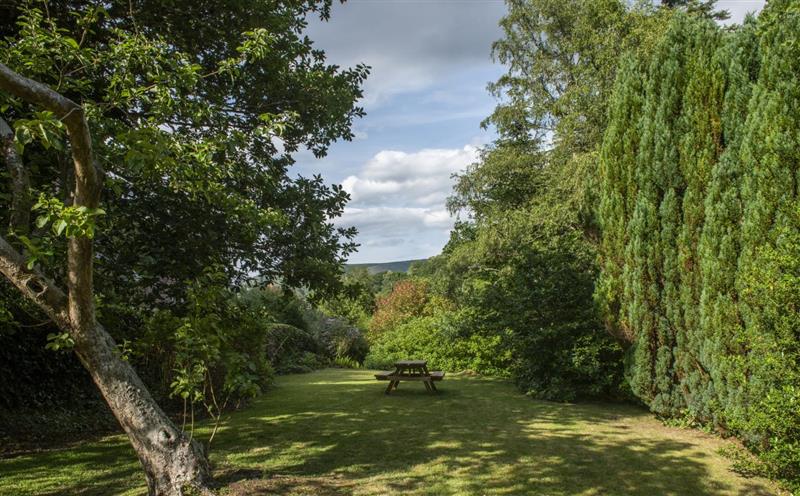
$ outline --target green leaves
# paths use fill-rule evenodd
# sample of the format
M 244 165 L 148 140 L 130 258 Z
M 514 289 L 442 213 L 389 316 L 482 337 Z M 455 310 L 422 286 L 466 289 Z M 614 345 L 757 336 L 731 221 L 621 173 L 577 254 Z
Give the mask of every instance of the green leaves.
M 89 208 L 85 206 L 71 206 L 65 207 L 61 201 L 55 198 L 49 198 L 45 194 L 41 194 L 37 202 L 31 210 L 43 212 L 36 218 L 35 225 L 40 229 L 50 224 L 51 230 L 56 236 L 93 238 L 95 234 L 97 217 L 105 215 L 105 211 L 101 208 Z
M 46 349 L 54 351 L 67 352 L 71 352 L 75 342 L 68 332 L 65 331 L 61 332 L 48 334 L 47 337 L 48 342 L 45 346 Z
M 52 241 L 48 238 L 32 238 L 22 235 L 15 235 L 15 238 L 19 240 L 23 245 L 27 254 L 27 268 L 32 269 L 37 263 L 48 264 L 52 261 L 54 254 L 54 247 Z
M 715 24 L 686 14 L 675 15 L 665 35 L 643 59 L 628 61 L 615 90 L 601 163 L 601 223 L 603 230 L 603 272 L 598 289 L 609 323 L 633 340 L 627 371 L 632 390 L 655 411 L 671 415 L 688 415 L 693 422 L 735 431 L 767 466 L 769 475 L 789 480 L 796 488 L 800 470 L 800 452 L 795 441 L 800 424 L 795 411 L 800 362 L 797 344 L 798 242 L 797 188 L 786 186 L 796 184 L 800 161 L 797 150 L 799 85 L 791 75 L 797 73 L 799 19 L 790 7 L 796 0 L 769 4 L 755 27 L 751 21 L 733 31 L 723 31 Z
M 170 395 L 174 397 L 179 397 L 193 403 L 203 401 L 205 398 L 203 386 L 206 380 L 207 368 L 205 364 L 201 363 L 196 363 L 190 366 L 175 368 L 175 380 L 170 384 Z
M 288 172 L 294 151 L 307 147 L 320 156 L 334 139 L 351 137 L 351 121 L 364 112 L 355 106 L 367 68 L 342 69 L 326 63 L 324 56 L 303 34 L 305 13 L 316 12 L 320 4 L 314 1 L 288 5 L 260 2 L 247 5 L 232 1 L 215 4 L 215 16 L 207 15 L 208 4 L 182 0 L 166 11 L 149 4 L 137 6 L 135 26 L 126 6 L 116 5 L 50 8 L 46 14 L 39 3 L 22 3 L 14 18 L 0 21 L 9 38 L 0 42 L 0 60 L 22 73 L 67 95 L 85 108 L 99 165 L 107 171 L 103 209 L 115 213 L 104 236 L 98 238 L 97 287 L 108 292 L 157 295 L 136 289 L 137 284 L 196 278 L 204 266 L 225 261 L 231 281 L 257 272 L 270 279 L 283 278 L 289 285 L 336 287 L 339 262 L 354 249 L 354 230 L 334 227 L 332 219 L 341 215 L 348 196 L 340 187 L 327 184 L 320 178 L 295 178 Z M 47 113 L 38 114 L 5 94 L 0 96 L 0 107 L 17 130 L 18 141 L 31 174 L 33 190 L 61 199 L 70 198 L 69 155 L 60 122 Z M 95 237 L 100 211 L 88 211 L 42 202 L 37 210 L 39 226 L 58 238 L 77 236 Z M 173 285 L 167 289 L 180 301 L 182 290 Z M 190 18 L 205 19 L 202 26 L 185 22 Z M 135 272 L 141 279 L 127 277 Z
M 269 53 L 276 39 L 266 28 L 259 28 L 249 31 L 245 31 L 242 35 L 243 40 L 236 50 L 240 53 L 243 62 L 253 62 L 263 60 Z
M 32 119 L 18 119 L 14 121 L 15 139 L 15 144 L 18 154 L 22 155 L 24 151 L 25 146 L 33 142 L 38 142 L 45 150 L 54 149 L 59 151 L 64 149 L 64 126 L 62 122 L 54 117 L 53 113 L 49 111 L 34 112 Z

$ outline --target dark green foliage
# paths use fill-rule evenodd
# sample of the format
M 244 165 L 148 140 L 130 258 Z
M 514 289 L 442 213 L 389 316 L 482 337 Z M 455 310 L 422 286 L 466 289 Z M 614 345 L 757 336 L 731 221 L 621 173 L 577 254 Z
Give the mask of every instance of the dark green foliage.
M 701 280 L 693 291 L 700 290 L 699 321 L 693 331 L 695 335 L 701 334 L 701 340 L 693 343 L 698 364 L 707 373 L 699 375 L 702 380 L 689 387 L 693 392 L 689 407 L 692 415 L 722 427 L 743 401 L 743 392 L 746 385 L 743 380 L 742 358 L 744 350 L 742 339 L 742 325 L 738 303 L 739 297 L 735 287 L 740 248 L 742 207 L 741 189 L 747 172 L 738 156 L 752 88 L 758 73 L 758 44 L 755 22 L 750 18 L 736 35 L 727 37 L 726 42 L 717 52 L 718 63 L 722 64 L 726 72 L 726 89 L 722 106 L 722 138 L 724 150 L 713 167 L 705 199 L 705 218 L 699 243 L 700 273 Z
M 598 209 L 598 216 L 603 235 L 600 250 L 602 271 L 598 278 L 595 297 L 601 312 L 605 319 L 607 329 L 621 341 L 631 343 L 635 339 L 625 311 L 631 296 L 624 283 L 624 269 L 631 266 L 626 263 L 626 249 L 629 239 L 628 224 L 631 219 L 637 195 L 637 185 L 636 180 L 640 130 L 639 125 L 644 99 L 642 72 L 635 57 L 624 58 L 618 71 L 616 85 L 610 105 L 609 120 L 601 150 L 599 169 L 598 173 L 601 192 Z
M 286 324 L 272 324 L 267 326 L 264 338 L 266 342 L 267 354 L 278 373 L 289 373 L 308 372 L 319 367 L 326 362 L 318 360 L 317 354 L 321 352 L 320 345 L 313 334 L 306 330 Z
M 326 317 L 323 317 L 318 321 L 321 328 L 319 335 L 325 351 L 324 355 L 330 359 L 349 359 L 359 364 L 363 363 L 366 356 L 369 350 L 369 344 L 362 330 L 343 319 Z
M 626 248 L 625 284 L 630 295 L 630 303 L 625 310 L 633 338 L 632 365 L 628 371 L 633 392 L 648 401 L 653 409 L 660 413 L 676 413 L 683 405 L 676 387 L 678 380 L 673 352 L 677 344 L 675 335 L 681 320 L 679 300 L 680 269 L 676 245 L 681 223 L 681 196 L 686 184 L 679 168 L 679 141 L 682 133 L 675 115 L 680 115 L 685 88 L 688 51 L 685 26 L 690 20 L 679 16 L 656 47 L 646 70 L 642 115 L 639 123 L 640 141 L 637 151 L 636 188 L 628 231 L 630 239 Z
M 742 191 L 744 210 L 737 288 L 741 298 L 740 310 L 744 326 L 742 341 L 747 349 L 745 375 L 748 385 L 742 404 L 733 416 L 734 425 L 742 427 L 750 436 L 749 442 L 762 455 L 776 475 L 793 480 L 796 488 L 800 488 L 800 424 L 797 405 L 800 386 L 800 361 L 797 356 L 800 324 L 798 317 L 798 239 L 800 235 L 800 218 L 798 214 L 798 175 L 800 171 L 800 86 L 796 77 L 800 70 L 800 1 L 786 0 L 770 3 L 759 19 L 760 56 L 761 62 L 758 79 L 753 91 L 739 155 L 743 169 L 748 172 Z
M 796 486 L 800 472 L 800 445 L 798 333 L 800 217 L 797 210 L 800 161 L 800 88 L 796 76 L 800 70 L 800 3 L 789 0 L 770 4 L 756 23 L 750 20 L 737 29 L 725 31 L 708 21 L 681 14 L 675 16 L 668 30 L 651 54 L 626 62 L 618 80 L 602 155 L 600 222 L 604 229 L 602 248 L 603 271 L 597 293 L 608 323 L 618 334 L 634 341 L 627 368 L 633 392 L 659 414 L 686 417 L 739 435 L 763 460 L 762 471 Z M 636 119 L 641 139 L 624 132 Z M 637 166 L 632 185 L 629 167 L 634 158 Z
M 472 274 L 469 301 L 476 310 L 475 317 L 478 328 L 488 330 L 498 335 L 508 332 L 512 359 L 511 375 L 523 390 L 536 397 L 555 400 L 569 400 L 588 397 L 605 397 L 617 395 L 622 378 L 621 349 L 603 329 L 591 301 L 596 271 L 594 250 L 579 231 L 568 225 L 547 218 L 542 208 L 512 213 L 505 225 L 496 226 L 502 235 L 487 244 L 479 254 L 483 258 L 484 271 Z M 493 253 L 508 253 L 498 260 L 490 261 Z
M 96 407 L 101 404 L 101 397 L 94 389 L 89 376 L 75 356 L 63 353 L 55 353 L 45 348 L 47 341 L 45 332 L 19 327 L 14 328 L 10 327 L 0 327 L 0 410 L 8 410 L 20 408 L 49 408 L 55 405 L 76 406 L 88 401 Z M 71 381 L 63 381 L 66 376 L 72 377 Z
M 50 446 L 56 439 L 69 439 L 89 431 L 112 432 L 118 428 L 118 424 L 77 357 L 71 353 L 55 352 L 45 347 L 49 344 L 47 336 L 58 329 L 33 307 L 22 302 L 16 297 L 16 289 L 5 281 L 0 281 L 0 451 L 13 450 L 16 442 L 26 442 L 45 439 Z
M 759 453 L 765 464 L 764 470 L 767 475 L 788 480 L 795 490 L 800 490 L 800 376 L 800 203 L 795 199 L 794 204 L 781 206 L 784 224 L 772 231 L 775 239 L 756 248 L 752 264 L 745 267 L 740 275 L 741 297 L 744 304 L 745 326 L 744 338 L 749 352 L 746 357 L 746 367 L 735 371 L 747 377 L 744 400 L 731 415 L 731 424 L 744 433 L 745 443 Z
M 705 394 L 710 380 L 709 370 L 714 367 L 705 349 L 706 333 L 700 325 L 700 304 L 702 289 L 702 270 L 700 264 L 699 244 L 704 225 L 707 188 L 715 165 L 723 148 L 722 112 L 726 77 L 720 50 L 722 35 L 712 22 L 702 22 L 690 30 L 687 45 L 690 54 L 686 64 L 687 77 L 679 124 L 682 135 L 679 142 L 679 158 L 680 173 L 685 182 L 680 210 L 682 215 L 677 242 L 679 295 L 675 305 L 679 310 L 676 322 L 676 367 L 681 389 L 693 393 L 684 395 L 687 408 L 693 418 L 709 419 L 715 403 Z

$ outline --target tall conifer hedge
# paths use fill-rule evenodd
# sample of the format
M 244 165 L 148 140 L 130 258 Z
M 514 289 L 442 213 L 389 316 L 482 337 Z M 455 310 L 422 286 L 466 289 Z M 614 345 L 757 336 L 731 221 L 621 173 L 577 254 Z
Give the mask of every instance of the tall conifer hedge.
M 630 57 L 619 70 L 601 155 L 599 216 L 603 232 L 600 277 L 595 294 L 612 333 L 630 342 L 626 371 L 633 392 L 659 414 L 684 417 L 739 434 L 762 459 L 773 476 L 800 483 L 800 199 L 800 0 L 771 1 L 760 17 L 732 30 L 687 14 L 676 14 L 663 38 L 645 58 Z

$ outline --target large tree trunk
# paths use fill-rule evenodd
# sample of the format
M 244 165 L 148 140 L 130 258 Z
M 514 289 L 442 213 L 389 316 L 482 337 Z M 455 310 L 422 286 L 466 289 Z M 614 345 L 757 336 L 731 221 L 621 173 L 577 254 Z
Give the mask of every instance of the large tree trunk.
M 26 296 L 38 304 L 60 328 L 69 333 L 75 343 L 74 350 L 128 436 L 145 470 L 151 495 L 180 496 L 189 488 L 208 493 L 209 472 L 206 460 L 199 445 L 190 439 L 174 425 L 153 399 L 133 368 L 121 358 L 113 339 L 95 319 L 93 287 L 93 242 L 87 237 L 73 237 L 68 240 L 67 295 L 36 270 L 27 270 L 24 258 L 4 239 L 0 236 L 0 271 Z M 21 76 L 0 63 L 0 89 L 51 111 L 65 123 L 69 135 L 75 174 L 74 205 L 97 208 L 103 178 L 93 161 L 91 139 L 82 107 L 44 85 Z

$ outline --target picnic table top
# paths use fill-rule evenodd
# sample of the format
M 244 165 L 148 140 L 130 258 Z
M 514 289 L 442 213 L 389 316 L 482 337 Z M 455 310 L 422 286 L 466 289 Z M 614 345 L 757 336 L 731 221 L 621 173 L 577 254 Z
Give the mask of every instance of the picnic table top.
M 397 367 L 422 367 L 427 365 L 427 360 L 399 360 L 401 361 L 396 361 L 394 365 Z

